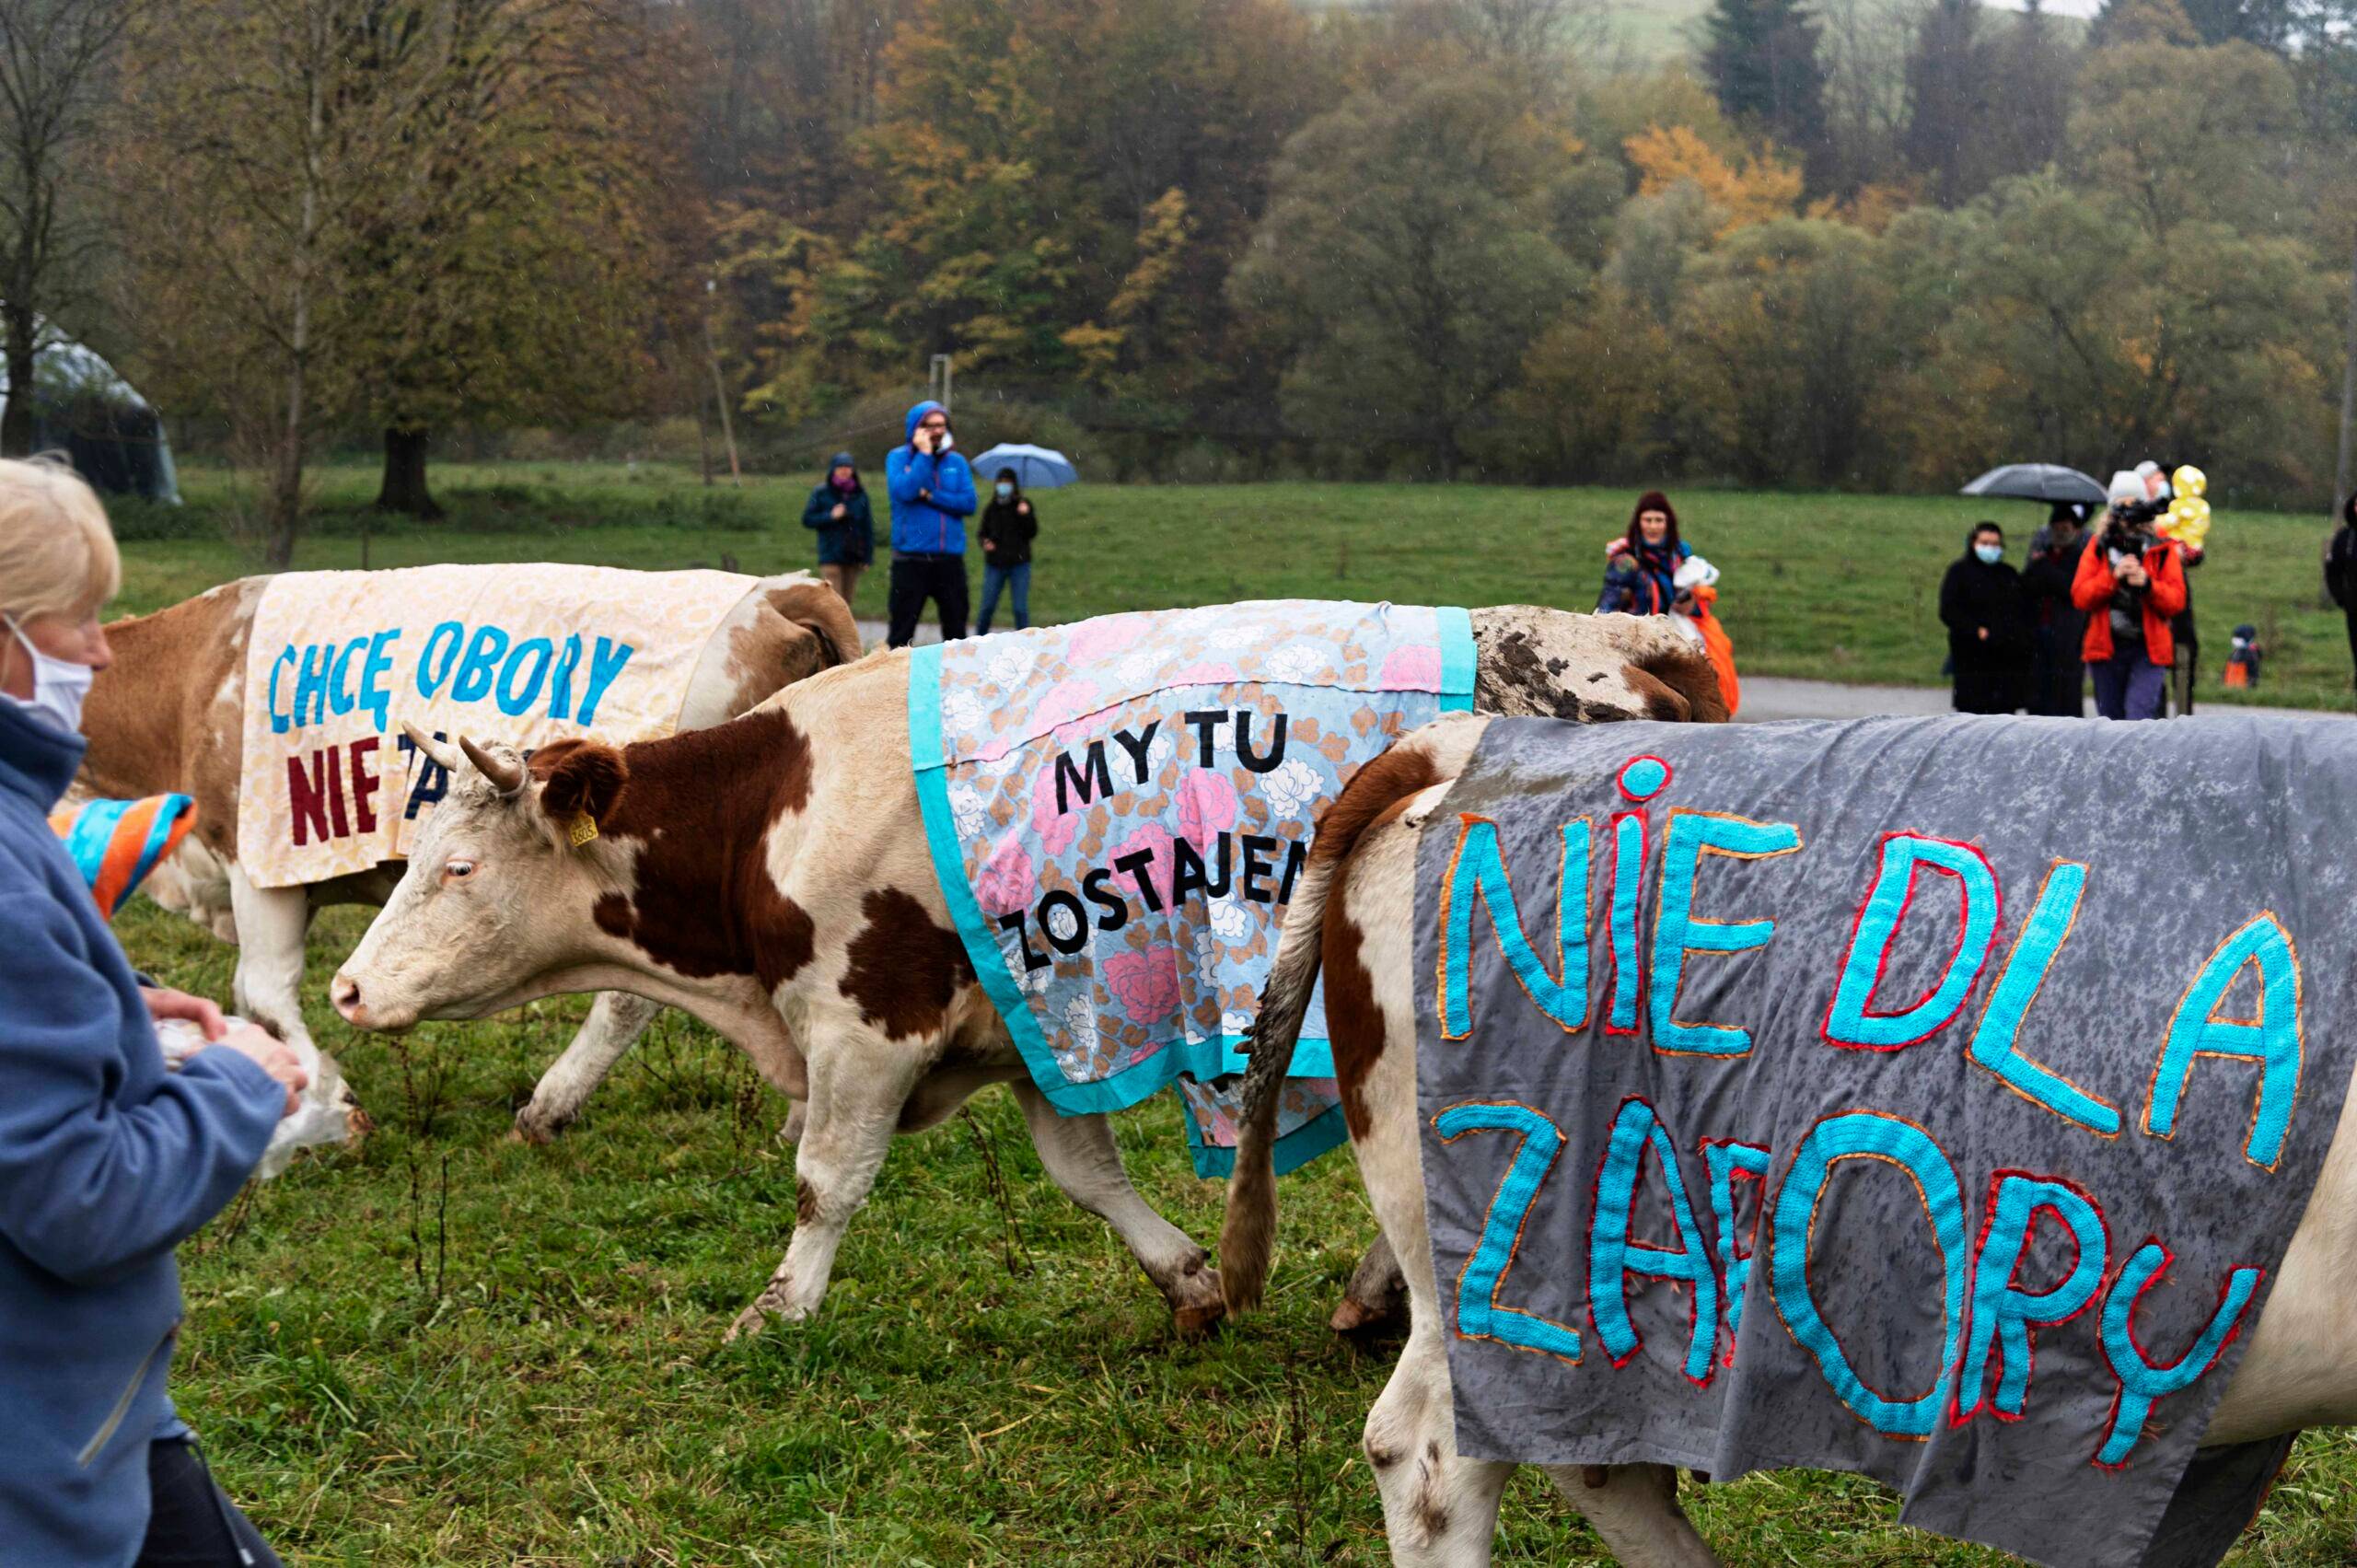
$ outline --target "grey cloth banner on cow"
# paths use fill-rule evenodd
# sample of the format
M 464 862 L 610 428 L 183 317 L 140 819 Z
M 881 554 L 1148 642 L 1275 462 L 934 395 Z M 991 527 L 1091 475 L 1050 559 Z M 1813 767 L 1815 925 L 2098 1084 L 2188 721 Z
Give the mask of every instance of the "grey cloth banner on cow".
M 1713 727 L 1497 720 L 1424 834 L 1416 890 L 1422 1156 L 1462 1453 L 1541 1463 L 1672 1462 L 1724 1478 L 1782 1465 L 1863 1471 L 1901 1491 L 1905 1522 L 2055 1564 L 2214 1563 L 2260 1502 L 2285 1443 L 2194 1453 L 2258 1320 L 2339 1122 L 2351 1073 L 2357 825 L 2357 726 L 2217 717 L 2184 725 L 1966 718 Z

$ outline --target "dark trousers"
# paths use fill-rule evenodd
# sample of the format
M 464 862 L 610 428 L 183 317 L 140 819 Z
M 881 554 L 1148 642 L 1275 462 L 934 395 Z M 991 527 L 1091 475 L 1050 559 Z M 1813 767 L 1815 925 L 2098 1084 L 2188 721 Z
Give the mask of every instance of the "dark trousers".
M 1028 590 L 1032 565 L 1028 562 L 1007 567 L 985 565 L 982 595 L 976 634 L 987 635 L 1003 589 L 1010 590 L 1016 628 L 1020 631 L 1028 628 Z
M 2133 651 L 2088 667 L 2093 675 L 2096 703 L 2099 715 L 2107 719 L 2142 720 L 2162 718 L 2167 672 L 2149 659 L 2140 646 Z
M 282 1568 L 281 1561 L 219 1488 L 192 1444 L 185 1440 L 160 1440 L 150 1444 L 148 1459 L 153 1508 L 146 1536 L 134 1568 Z
M 1953 679 L 1953 706 L 1957 713 L 1987 714 L 2014 713 L 2020 705 L 2021 672 L 2015 666 L 1971 667 L 1959 664 L 1955 670 Z
M 2357 665 L 2357 608 L 2346 611 L 2347 627 L 2353 665 Z
M 944 641 L 954 641 L 967 635 L 968 584 L 963 556 L 951 554 L 896 555 L 892 559 L 888 598 L 888 645 L 897 648 L 912 644 L 919 618 L 928 598 L 936 605 Z
M 2073 624 L 2041 629 L 2037 640 L 2026 709 L 2034 715 L 2081 717 L 2084 711 L 2085 668 L 2080 655 L 2081 628 Z

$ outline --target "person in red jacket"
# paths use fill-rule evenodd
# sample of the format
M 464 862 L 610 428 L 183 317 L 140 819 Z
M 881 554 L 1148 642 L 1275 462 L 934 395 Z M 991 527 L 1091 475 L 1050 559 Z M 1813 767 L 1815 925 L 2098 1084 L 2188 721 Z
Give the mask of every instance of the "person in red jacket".
M 2088 616 L 2081 652 L 2093 675 L 2097 712 L 2107 719 L 2149 719 L 2162 716 L 2166 678 L 2176 656 L 2171 620 L 2186 607 L 2187 593 L 2182 566 L 2173 547 L 2152 531 L 2144 487 L 2133 471 L 2114 475 L 2106 526 L 2087 543 L 2073 581 L 2073 602 Z

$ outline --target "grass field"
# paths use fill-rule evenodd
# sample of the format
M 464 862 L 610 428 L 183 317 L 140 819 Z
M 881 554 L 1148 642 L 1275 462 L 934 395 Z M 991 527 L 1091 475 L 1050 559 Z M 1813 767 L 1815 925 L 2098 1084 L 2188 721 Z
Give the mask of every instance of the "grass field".
M 1174 1341 L 1164 1307 L 1108 1230 L 1062 1199 L 1039 1170 L 1011 1098 L 994 1089 L 939 1131 L 899 1142 L 844 1247 L 820 1318 L 725 1349 L 719 1336 L 778 1260 L 794 1213 L 791 1155 L 773 1142 L 786 1107 L 708 1031 L 668 1013 L 562 1143 L 532 1150 L 507 1141 L 510 1114 L 586 1011 L 575 998 L 484 1024 L 428 1026 L 402 1043 L 349 1033 L 316 993 L 366 920 L 331 911 L 312 936 L 310 1019 L 381 1125 L 361 1152 L 310 1158 L 245 1197 L 182 1251 L 190 1315 L 174 1387 L 225 1481 L 296 1564 L 1372 1563 L 1385 1561 L 1375 1490 L 1355 1443 L 1391 1359 L 1339 1343 L 1322 1325 L 1372 1226 L 1345 1155 L 1289 1179 L 1271 1307 L 1199 1344 Z M 1047 496 L 1039 611 L 1048 616 L 1274 592 L 1585 603 L 1598 542 L 1623 516 L 1618 493 L 1262 488 L 1077 492 Z M 1944 500 L 1688 496 L 1699 544 L 1729 570 L 1728 618 L 1751 668 L 1932 679 L 1938 659 L 1927 600 L 1973 509 Z M 707 517 L 691 480 L 616 470 L 444 472 L 453 522 L 371 540 L 373 561 L 585 559 L 648 566 L 736 559 L 748 570 L 803 563 L 797 482 L 761 485 Z M 1898 1528 L 1889 1496 L 1860 1480 L 1786 1472 L 1687 1493 L 1697 1525 L 1731 1564 L 1980 1564 L 2003 1559 Z M 2357 1563 L 2357 1435 L 2308 1435 L 2235 1564 Z M 2231 592 L 2274 597 L 2320 646 L 2328 617 L 2302 609 L 2319 529 L 2308 521 L 2230 517 L 2202 590 L 2214 626 Z M 1118 1119 L 1122 1147 L 1148 1201 L 1200 1238 L 1215 1234 L 1220 1188 L 1194 1179 L 1167 1099 Z M 119 922 L 134 958 L 187 989 L 226 996 L 234 951 L 143 902 Z M 1598 1542 L 1531 1472 L 1508 1492 L 1501 1562 L 1602 1562 Z M 194 537 L 130 544 L 128 600 L 146 609 L 249 568 L 234 548 Z M 305 546 L 303 565 L 356 563 L 345 511 L 366 476 L 337 474 L 324 490 L 330 530 Z M 134 531 L 203 523 L 221 500 L 200 473 L 192 517 L 123 516 Z
M 1277 484 L 1247 486 L 1081 487 L 1043 494 L 1032 611 L 1048 621 L 1127 610 L 1290 595 L 1479 604 L 1534 600 L 1583 610 L 1596 602 L 1604 540 L 1625 528 L 1631 494 L 1624 490 Z M 1975 518 L 1991 516 L 2006 526 L 2016 563 L 2042 507 L 1957 498 L 1690 492 L 1678 495 L 1687 539 L 1724 571 L 1720 609 L 1745 672 L 1938 686 L 1945 636 L 1936 618 L 1938 580 Z M 797 521 L 808 479 L 750 480 L 744 491 L 702 488 L 691 471 L 664 465 L 524 465 L 437 470 L 447 522 L 376 529 L 367 546 L 377 566 L 449 561 L 555 560 L 656 568 L 735 560 L 745 571 L 775 571 L 811 563 L 811 537 Z M 2346 624 L 2321 592 L 2322 519 L 2262 513 L 2219 513 L 2209 562 L 2192 579 L 2203 640 L 2203 700 L 2230 701 L 2217 686 L 2234 625 L 2258 626 L 2270 658 L 2256 699 L 2273 705 L 2349 709 L 2353 691 Z M 128 532 L 176 529 L 191 537 L 139 540 L 128 559 L 124 607 L 145 611 L 255 568 L 250 554 L 222 540 L 218 523 L 234 509 L 220 474 L 198 469 L 187 477 L 188 508 L 120 508 Z M 297 552 L 300 567 L 356 566 L 373 470 L 331 468 L 320 479 L 322 526 Z M 880 570 L 860 586 L 859 612 L 881 617 L 886 585 Z

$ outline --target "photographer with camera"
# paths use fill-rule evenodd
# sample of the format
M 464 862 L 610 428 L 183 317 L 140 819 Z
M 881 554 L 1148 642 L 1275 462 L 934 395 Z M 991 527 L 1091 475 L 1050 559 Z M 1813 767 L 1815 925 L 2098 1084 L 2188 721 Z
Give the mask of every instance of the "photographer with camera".
M 2146 494 L 2146 485 L 2133 470 L 2120 470 L 2114 475 L 2104 525 L 2082 553 L 2073 584 L 2073 602 L 2088 616 L 2081 656 L 2093 673 L 2098 714 L 2107 719 L 2152 719 L 2162 715 L 2167 675 L 2176 660 L 2171 621 L 2186 606 L 2186 584 L 2177 552 L 2152 528 L 2164 507 Z

